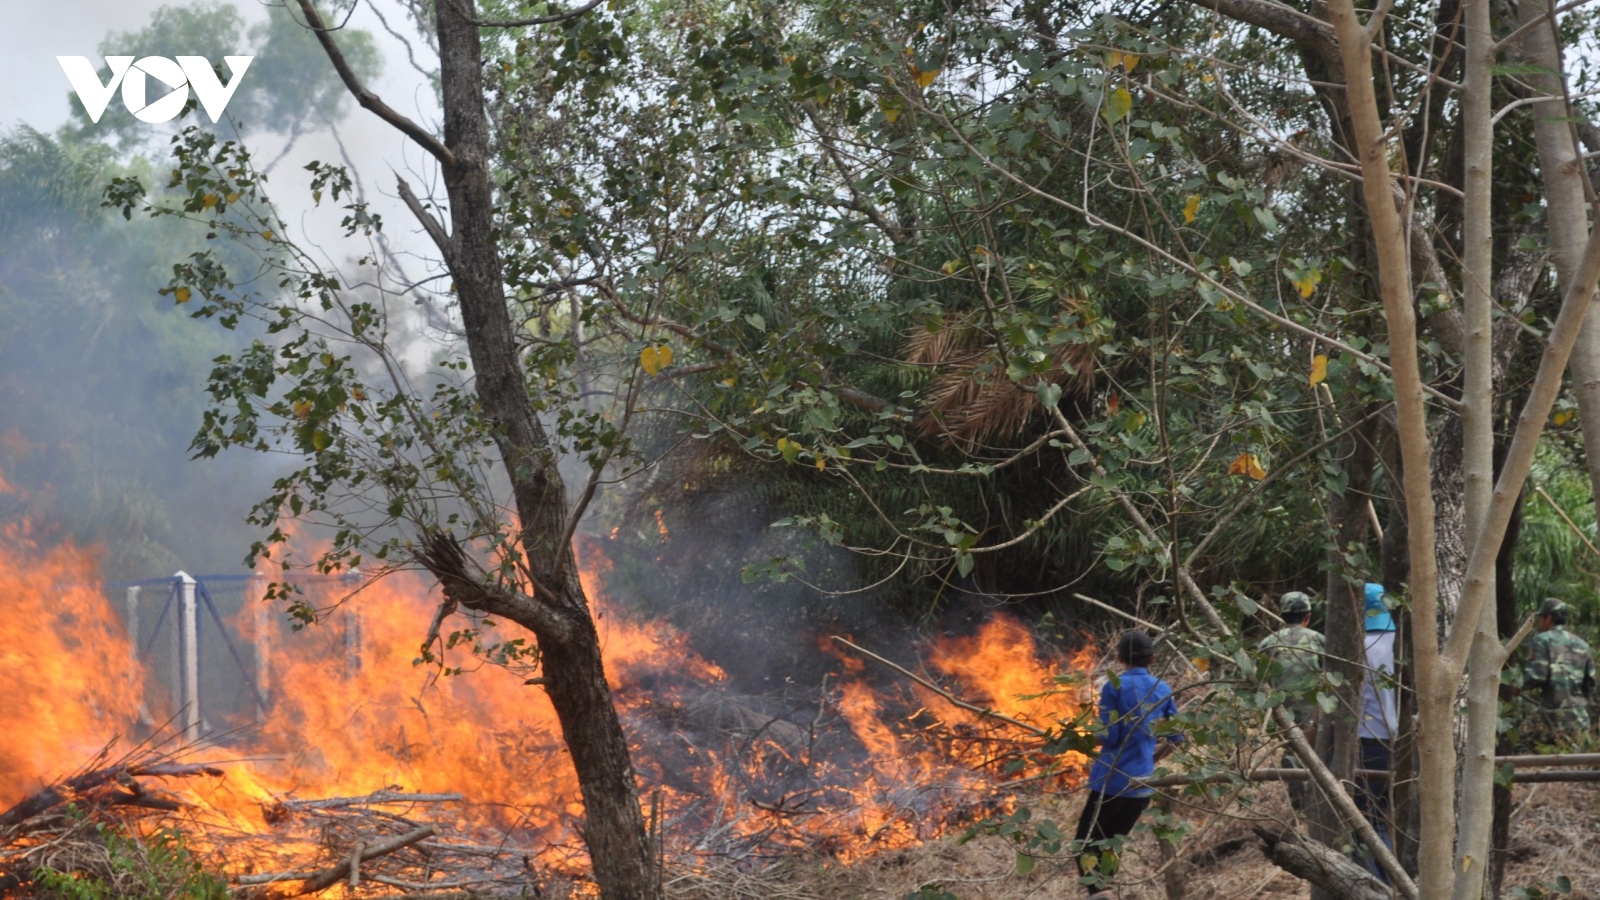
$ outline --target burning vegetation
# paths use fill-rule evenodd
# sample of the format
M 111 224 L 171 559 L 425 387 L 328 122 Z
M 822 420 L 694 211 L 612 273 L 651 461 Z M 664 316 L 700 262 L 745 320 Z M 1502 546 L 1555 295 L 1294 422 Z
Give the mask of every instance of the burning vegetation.
M 5 641 L 0 713 L 22 739 L 1 745 L 0 885 L 13 894 L 48 887 L 59 877 L 121 878 L 135 847 L 144 868 L 181 879 L 219 872 L 236 896 L 287 897 L 335 886 L 368 895 L 462 893 L 490 896 L 585 888 L 584 810 L 556 717 L 530 669 L 484 663 L 458 647 L 447 652 L 450 671 L 418 663 L 418 648 L 438 605 L 421 579 L 397 574 L 348 596 L 343 583 L 308 587 L 339 607 L 326 624 L 291 633 L 253 601 L 231 625 L 255 657 L 254 714 L 237 723 L 220 714 L 200 744 L 183 744 L 162 724 L 180 713 L 98 581 L 94 555 L 68 545 L 49 547 L 14 529 L 0 541 L 0 585 L 14 604 L 10 622 L 28 630 Z M 1079 678 L 1091 660 L 1066 658 L 1036 644 L 1027 627 L 997 615 L 966 637 L 943 639 L 924 648 L 931 688 L 863 660 L 847 641 L 819 640 L 835 670 L 818 690 L 775 698 L 740 695 L 719 665 L 692 652 L 683 636 L 664 625 L 631 620 L 605 594 L 606 560 L 591 541 L 581 555 L 583 586 L 596 605 L 610 680 L 630 743 L 659 863 L 669 872 L 731 867 L 753 872 L 801 852 L 850 861 L 881 850 L 909 848 L 1011 807 L 1007 780 L 1077 782 L 1082 758 L 1041 753 L 1040 733 L 1077 721 L 1088 706 Z M 479 617 L 455 635 L 462 645 L 496 627 Z M 991 716 L 952 705 L 956 693 Z

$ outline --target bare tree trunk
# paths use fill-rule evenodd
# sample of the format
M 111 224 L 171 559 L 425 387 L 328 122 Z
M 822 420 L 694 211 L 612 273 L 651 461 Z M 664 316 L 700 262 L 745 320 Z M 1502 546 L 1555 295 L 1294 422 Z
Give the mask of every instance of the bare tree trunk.
M 1364 573 L 1350 573 L 1343 564 L 1348 548 L 1365 546 L 1370 531 L 1366 503 L 1372 487 L 1378 419 L 1373 418 L 1339 442 L 1338 453 L 1349 482 L 1342 496 L 1331 497 L 1328 504 L 1329 532 L 1333 539 L 1325 585 L 1326 613 L 1324 622 L 1327 672 L 1339 674 L 1342 682 L 1333 690 L 1338 703 L 1333 713 L 1324 717 L 1317 733 L 1317 753 L 1341 782 L 1350 780 L 1358 766 L 1360 746 L 1358 729 L 1364 668 Z M 1326 846 L 1348 849 L 1351 831 L 1322 792 L 1312 791 L 1313 802 L 1307 812 L 1310 838 Z M 1333 898 L 1327 886 L 1313 881 L 1313 897 L 1320 900 Z M 1364 410 L 1347 411 L 1349 418 L 1360 418 Z
M 1589 232 L 1586 197 L 1589 184 L 1569 118 L 1572 114 L 1565 102 L 1565 82 L 1561 50 L 1554 25 L 1545 18 L 1550 14 L 1551 0 L 1523 0 L 1517 6 L 1519 26 L 1528 28 L 1520 42 L 1522 58 L 1540 68 L 1518 78 L 1549 101 L 1533 103 L 1534 131 L 1543 186 L 1550 245 L 1559 287 L 1564 293 L 1576 277 Z M 1594 495 L 1600 498 L 1600 318 L 1587 318 L 1571 356 L 1572 389 L 1578 402 L 1588 470 Z
M 566 489 L 557 468 L 557 454 L 539 417 L 521 365 L 504 285 L 502 259 L 497 241 L 480 26 L 472 21 L 475 4 L 468 0 L 434 3 L 443 109 L 443 142 L 385 104 L 354 76 L 312 0 L 299 0 L 301 11 L 352 95 L 438 159 L 449 202 L 449 233 L 401 181 L 400 193 L 439 248 L 455 282 L 478 399 L 489 423 L 511 485 L 519 520 L 521 560 L 531 583 L 528 594 L 474 579 L 459 547 L 449 535 L 424 535 L 418 559 L 440 579 L 448 598 L 468 608 L 501 616 L 530 629 L 537 639 L 544 682 L 578 778 L 586 815 L 583 831 L 595 878 L 604 900 L 656 900 L 662 891 L 639 802 L 628 746 L 605 677 L 600 641 L 574 565 Z
M 1419 845 L 1418 836 L 1419 813 L 1417 796 L 1415 667 L 1413 663 L 1412 634 L 1416 625 L 1408 607 L 1403 606 L 1393 612 L 1397 628 L 1397 656 L 1405 661 L 1398 666 L 1397 721 L 1392 787 L 1394 802 L 1394 853 L 1407 872 L 1416 872 Z M 1392 427 L 1379 447 L 1388 485 L 1388 513 L 1381 547 L 1383 583 L 1387 586 L 1400 586 L 1409 583 L 1409 567 L 1405 502 L 1400 480 L 1402 467 Z
M 1436 662 L 1440 644 L 1437 633 L 1428 625 L 1437 619 L 1437 590 L 1430 446 L 1422 382 L 1417 356 L 1417 335 L 1405 232 L 1394 199 L 1385 130 L 1379 118 L 1370 51 L 1371 38 L 1349 0 L 1332 0 L 1327 9 L 1337 35 L 1346 74 L 1346 92 L 1356 135 L 1353 144 L 1362 168 L 1364 198 L 1377 249 L 1380 291 L 1388 327 L 1407 511 L 1413 619 L 1423 625 L 1414 629 L 1420 721 L 1420 753 L 1423 763 L 1421 844 L 1418 886 L 1425 896 L 1443 896 L 1439 886 L 1450 884 L 1454 828 L 1455 750 L 1451 733 L 1453 688 Z
M 1435 506 L 1435 555 L 1438 583 L 1438 616 L 1433 625 L 1441 637 L 1454 621 L 1465 577 L 1469 544 L 1465 498 L 1463 491 L 1465 480 L 1466 437 L 1463 416 L 1447 410 L 1441 413 L 1445 420 L 1436 433 L 1432 453 L 1432 494 Z
M 1506 531 L 1496 563 L 1496 627 L 1501 640 L 1509 640 L 1517 630 L 1517 622 L 1513 566 L 1522 523 L 1524 491 Z M 1493 807 L 1486 895 L 1492 898 L 1500 898 L 1510 847 L 1510 821 L 1512 809 L 1512 794 L 1510 786 L 1496 783 L 1493 790 Z M 1496 741 L 1496 753 L 1509 755 L 1514 749 L 1503 736 Z
M 1462 288 L 1466 326 L 1463 404 L 1464 534 L 1475 544 L 1486 520 L 1494 481 L 1492 287 L 1493 283 L 1492 180 L 1492 68 L 1495 54 L 1489 0 L 1469 0 L 1464 6 L 1465 27 L 1464 88 L 1462 95 L 1464 178 Z M 1467 716 L 1453 900 L 1480 900 L 1488 861 L 1493 809 L 1492 785 L 1497 727 L 1501 644 L 1495 631 L 1495 603 L 1485 603 L 1476 621 L 1458 623 L 1477 631 L 1468 659 Z
M 657 897 L 660 892 L 627 744 L 606 682 L 599 638 L 577 575 L 571 545 L 561 545 L 568 531 L 566 490 L 557 468 L 557 457 L 534 407 L 518 357 L 496 240 L 479 27 L 466 18 L 471 3 L 436 3 L 445 142 L 455 153 L 459 164 L 444 169 L 453 227 L 450 267 L 456 285 L 479 397 L 490 420 L 511 482 L 522 529 L 522 548 L 535 579 L 552 595 L 546 601 L 569 625 L 561 635 L 534 618 L 521 621 L 538 636 L 545 688 L 559 720 L 583 795 L 586 821 L 583 831 L 597 883 L 607 900 Z

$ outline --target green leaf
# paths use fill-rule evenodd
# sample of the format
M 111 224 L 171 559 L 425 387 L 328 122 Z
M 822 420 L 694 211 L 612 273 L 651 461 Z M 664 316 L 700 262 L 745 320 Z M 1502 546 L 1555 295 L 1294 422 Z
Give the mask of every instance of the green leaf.
M 1054 410 L 1059 403 L 1062 395 L 1062 389 L 1060 385 L 1045 381 L 1041 381 L 1035 386 L 1035 391 L 1042 406 L 1047 410 Z
M 1103 112 L 1104 117 L 1108 123 L 1113 125 L 1122 120 L 1132 108 L 1132 96 L 1126 88 L 1118 88 L 1108 96 Z
M 1035 858 L 1027 854 L 1019 852 L 1016 859 L 1016 870 L 1019 875 L 1028 875 L 1034 870 L 1036 863 Z
M 1507 763 L 1497 768 L 1494 779 L 1497 786 L 1508 788 L 1511 786 L 1515 768 L 1511 763 Z

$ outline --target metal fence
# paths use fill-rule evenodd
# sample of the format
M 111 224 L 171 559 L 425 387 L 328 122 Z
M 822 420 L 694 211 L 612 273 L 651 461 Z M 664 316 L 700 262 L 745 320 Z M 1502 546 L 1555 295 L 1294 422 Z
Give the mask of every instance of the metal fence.
M 107 583 L 106 588 L 113 600 L 120 600 L 132 647 L 131 665 L 144 680 L 145 690 L 138 717 L 145 729 L 170 724 L 191 742 L 263 720 L 269 711 L 273 692 L 270 643 L 293 630 L 279 606 L 264 599 L 269 579 L 256 575 L 190 575 L 181 571 L 167 578 Z M 271 579 L 282 583 L 287 581 L 313 600 L 332 599 L 360 584 L 360 573 L 330 576 L 302 575 Z M 361 635 L 359 616 L 339 616 L 343 649 L 350 664 L 359 666 Z

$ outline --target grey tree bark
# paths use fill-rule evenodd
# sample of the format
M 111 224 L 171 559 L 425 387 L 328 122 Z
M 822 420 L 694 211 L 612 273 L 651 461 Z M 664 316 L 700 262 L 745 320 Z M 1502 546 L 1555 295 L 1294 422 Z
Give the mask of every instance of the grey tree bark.
M 1551 0 L 1523 0 L 1517 4 L 1519 30 L 1525 28 L 1518 49 L 1525 60 L 1543 69 L 1518 78 L 1543 99 L 1533 105 L 1534 133 L 1545 200 L 1549 243 L 1560 289 L 1565 292 L 1576 277 L 1589 233 L 1587 201 L 1589 183 L 1567 105 L 1562 53 L 1550 15 Z M 1587 317 L 1571 357 L 1572 390 L 1578 402 L 1589 476 L 1595 497 L 1600 497 L 1600 318 Z
M 1352 573 L 1344 566 L 1346 548 L 1366 546 L 1370 527 L 1366 504 L 1371 491 L 1379 423 L 1375 416 L 1343 439 L 1337 448 L 1349 482 L 1343 496 L 1332 497 L 1328 505 L 1329 530 L 1333 538 L 1325 587 L 1326 670 L 1341 676 L 1341 684 L 1333 690 L 1339 705 L 1318 727 L 1316 749 L 1328 768 L 1341 779 L 1351 778 L 1360 759 L 1358 726 L 1364 665 L 1364 573 Z M 1324 795 L 1312 791 L 1313 801 L 1308 812 L 1310 838 L 1323 844 L 1341 848 L 1350 844 L 1350 830 Z M 1327 888 L 1313 881 L 1314 898 L 1332 898 Z
M 443 141 L 391 109 L 361 84 L 345 63 L 333 35 L 310 0 L 299 0 L 300 9 L 355 98 L 437 158 L 449 201 L 448 229 L 421 205 L 402 180 L 400 193 L 438 246 L 454 280 L 478 399 L 489 422 L 510 483 L 520 524 L 520 544 L 530 584 L 526 593 L 478 576 L 452 535 L 424 534 L 416 558 L 440 580 L 450 602 L 506 618 L 532 631 L 537 641 L 543 679 L 577 775 L 585 809 L 583 832 L 596 882 L 605 900 L 654 900 L 661 896 L 661 885 L 640 805 L 629 750 L 606 679 L 599 637 L 574 565 L 567 495 L 552 442 L 539 419 L 518 354 L 495 233 L 495 191 L 490 172 L 489 128 L 484 103 L 482 43 L 472 0 L 433 3 L 443 106 Z
M 1318 892 L 1335 900 L 1390 900 L 1390 890 L 1360 866 L 1338 851 L 1320 842 L 1302 837 L 1291 831 L 1275 833 L 1256 827 L 1256 832 L 1263 842 L 1264 852 L 1275 865 L 1311 883 Z

